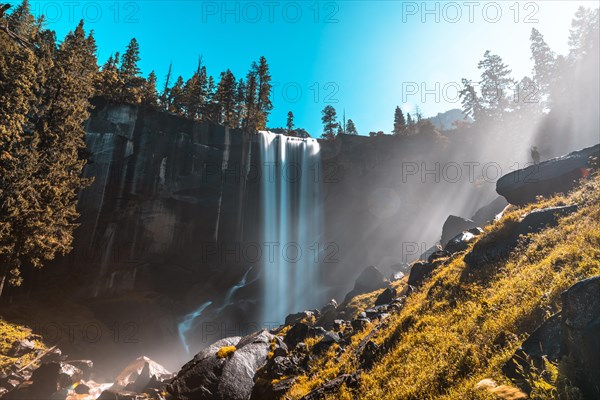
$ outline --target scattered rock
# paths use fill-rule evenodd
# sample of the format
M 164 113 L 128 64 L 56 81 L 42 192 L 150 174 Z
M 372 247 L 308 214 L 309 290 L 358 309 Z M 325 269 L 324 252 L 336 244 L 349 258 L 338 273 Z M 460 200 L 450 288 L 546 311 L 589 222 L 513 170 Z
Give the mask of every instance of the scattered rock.
M 556 193 L 564 193 L 572 189 L 580 178 L 588 176 L 592 167 L 591 158 L 598 157 L 600 150 L 600 145 L 595 145 L 575 152 L 515 171 L 503 176 L 497 181 L 496 188 L 497 193 L 503 196 L 512 204 L 521 205 L 534 202 L 537 196 L 549 196 Z
M 314 315 L 312 311 L 304 311 L 297 313 L 293 314 L 289 314 L 285 319 L 285 325 L 291 326 L 300 321 L 306 318 L 309 318 Z
M 339 344 L 341 340 L 340 336 L 334 332 L 330 331 L 325 333 L 320 341 L 315 344 L 313 349 L 315 353 L 322 353 L 334 344 Z
M 358 332 L 364 330 L 370 322 L 370 319 L 369 319 L 365 317 L 364 318 L 360 318 L 354 319 L 351 323 L 353 330 Z
M 161 365 L 148 358 L 148 357 L 143 356 L 137 358 L 125 367 L 117 376 L 114 384 L 111 390 L 122 390 L 132 392 L 142 392 L 143 390 L 148 384 L 153 376 L 160 380 L 168 379 L 173 375 Z
M 410 274 L 408 280 L 408 285 L 414 288 L 420 287 L 427 278 L 431 276 L 432 272 L 440 265 L 437 263 L 433 263 L 417 261 L 412 265 Z

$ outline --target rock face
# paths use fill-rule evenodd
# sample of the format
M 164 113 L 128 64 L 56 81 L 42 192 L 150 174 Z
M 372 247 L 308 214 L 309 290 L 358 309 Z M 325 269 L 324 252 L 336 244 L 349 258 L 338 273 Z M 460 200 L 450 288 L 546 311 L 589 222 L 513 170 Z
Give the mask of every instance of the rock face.
M 488 204 L 480 208 L 471 218 L 478 226 L 483 226 L 487 225 L 494 220 L 497 215 L 509 204 L 504 197 L 499 196 Z
M 565 156 L 556 158 L 512 172 L 500 178 L 497 182 L 496 189 L 497 193 L 505 197 L 511 204 L 522 205 L 535 201 L 536 196 L 547 196 L 557 193 L 570 191 L 575 185 L 577 180 L 589 175 L 589 170 L 593 165 L 593 158 L 598 159 L 600 151 L 600 144 L 582 150 L 573 152 Z
M 175 398 L 183 400 L 246 400 L 250 398 L 254 385 L 254 377 L 258 369 L 266 363 L 271 342 L 274 340 L 274 336 L 264 330 L 242 338 L 238 337 L 223 339 L 203 350 L 195 356 L 193 360 L 184 365 L 167 389 Z M 222 347 L 235 346 L 235 351 L 221 358 L 217 353 Z
M 535 233 L 549 227 L 556 226 L 560 217 L 563 217 L 577 210 L 577 205 L 571 205 L 535 210 L 526 215 L 522 220 L 506 227 L 503 231 L 495 235 L 490 235 L 491 240 L 481 241 L 477 242 L 471 251 L 465 255 L 464 260 L 469 267 L 476 268 L 486 263 L 496 261 L 507 257 L 523 237 L 531 233 Z

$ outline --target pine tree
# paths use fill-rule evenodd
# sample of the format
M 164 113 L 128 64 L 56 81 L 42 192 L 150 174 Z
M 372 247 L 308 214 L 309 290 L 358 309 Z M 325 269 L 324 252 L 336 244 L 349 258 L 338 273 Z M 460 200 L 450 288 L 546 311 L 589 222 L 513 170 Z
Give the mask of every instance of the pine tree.
M 337 117 L 337 113 L 334 107 L 328 104 L 322 111 L 322 121 L 324 125 L 324 130 L 322 136 L 328 139 L 333 139 L 335 136 L 335 132 L 338 127 L 338 123 L 336 121 Z
M 536 29 L 532 27 L 532 32 L 530 37 L 531 43 L 530 47 L 534 64 L 533 73 L 533 81 L 539 90 L 545 101 L 549 95 L 555 78 L 556 70 L 556 55 L 551 50 L 545 41 L 543 35 Z
M 269 68 L 265 57 L 263 55 L 259 61 L 256 72 L 258 88 L 257 101 L 257 124 L 255 129 L 259 130 L 261 129 L 265 129 L 268 117 L 273 107 L 271 100 L 271 76 L 269 72 Z
M 243 121 L 246 110 L 245 104 L 246 92 L 246 84 L 243 78 L 240 78 L 237 84 L 236 97 L 236 127 L 239 128 L 243 127 Z
M 185 105 L 186 115 L 189 118 L 197 120 L 202 119 L 202 115 L 207 99 L 207 75 L 205 67 L 200 66 L 190 79 L 186 83 L 184 89 L 183 100 Z
M 410 113 L 407 113 L 407 118 L 406 116 L 407 122 L 407 127 L 408 133 L 414 133 L 416 126 L 415 122 L 412 117 Z
M 397 106 L 395 110 L 394 117 L 394 126 L 393 133 L 396 135 L 400 135 L 404 133 L 406 129 L 406 121 L 403 113 L 401 109 Z
M 294 115 L 292 111 L 289 111 L 287 115 L 286 126 L 287 130 L 287 134 L 290 135 L 292 133 L 294 126 Z
M 183 76 L 179 76 L 176 81 L 174 86 L 169 90 L 169 97 L 168 101 L 169 107 L 169 111 L 181 116 L 185 116 L 185 96 Z
M 514 80 L 510 77 L 511 71 L 503 62 L 501 57 L 493 54 L 487 50 L 484 55 L 484 59 L 478 63 L 478 68 L 483 71 L 481 75 L 481 102 L 483 106 L 483 114 L 485 118 L 495 121 L 500 120 L 505 112 L 509 110 L 509 99 L 508 94 L 510 89 L 514 88 Z
M 236 79 L 230 70 L 221 73 L 220 81 L 217 88 L 216 99 L 218 110 L 217 123 L 221 123 L 227 127 L 232 128 L 236 128 L 236 94 L 237 96 L 236 87 Z
M 245 95 L 246 114 L 244 120 L 244 130 L 256 130 L 258 125 L 258 112 L 259 114 L 258 106 L 257 93 L 258 81 L 257 72 L 258 66 L 254 62 L 246 78 L 246 97 Z
M 118 69 L 120 54 L 117 52 L 114 57 L 111 55 L 102 68 L 99 77 L 96 81 L 96 95 L 102 96 L 113 101 L 120 101 L 121 89 L 124 85 L 124 83 Z
M 465 115 L 465 119 L 469 117 L 473 118 L 476 122 L 480 119 L 482 111 L 482 106 L 480 100 L 471 81 L 463 78 L 462 81 L 463 87 L 460 92 L 460 96 L 462 105 L 463 114 Z
M 154 71 L 152 70 L 144 84 L 141 94 L 141 101 L 143 105 L 154 107 L 158 106 L 158 95 L 156 87 L 157 83 L 157 77 Z
M 358 132 L 354 123 L 352 119 L 348 119 L 346 133 L 350 135 L 358 135 Z
M 140 75 L 141 71 L 138 65 L 140 58 L 139 51 L 140 53 L 139 45 L 136 39 L 132 38 L 126 49 L 122 59 L 121 65 L 119 70 L 119 74 L 123 82 L 123 88 L 121 98 L 122 101 L 132 104 L 138 104 L 141 100 L 141 93 L 143 89 L 144 82 Z

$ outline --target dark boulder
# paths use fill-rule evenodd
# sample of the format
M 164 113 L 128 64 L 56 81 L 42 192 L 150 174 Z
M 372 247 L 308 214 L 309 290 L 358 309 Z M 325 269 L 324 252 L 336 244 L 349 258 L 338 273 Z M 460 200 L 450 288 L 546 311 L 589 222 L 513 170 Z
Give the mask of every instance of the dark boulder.
M 352 320 L 351 325 L 354 331 L 358 332 L 364 330 L 370 322 L 370 319 L 366 318 L 366 315 L 365 317 L 359 318 Z
M 271 344 L 274 339 L 273 335 L 264 330 L 241 338 L 231 338 L 221 340 L 198 353 L 193 360 L 187 363 L 172 381 L 167 390 L 176 398 L 183 400 L 191 399 L 198 400 L 206 399 L 215 400 L 245 400 L 250 398 L 254 385 L 254 377 L 258 369 L 265 365 Z M 226 346 L 235 346 L 235 351 L 224 357 L 217 355 L 218 350 Z
M 600 275 L 577 283 L 562 294 L 563 307 L 562 312 L 561 347 L 562 354 L 569 356 L 577 367 L 578 373 L 569 377 L 584 393 L 589 398 L 600 399 Z
M 141 356 L 131 362 L 119 373 L 115 379 L 115 382 L 111 388 L 112 391 L 122 390 L 128 392 L 142 392 L 149 383 L 153 376 L 161 380 L 169 378 L 173 375 L 161 365 L 145 356 Z
M 308 337 L 310 328 L 306 323 L 298 322 L 293 326 L 289 329 L 284 338 L 284 341 L 288 348 L 295 348 L 297 344 L 304 341 Z
M 361 352 L 359 357 L 359 361 L 362 368 L 368 369 L 372 368 L 375 362 L 380 355 L 382 351 L 381 346 L 378 345 L 371 340 L 368 340 L 361 348 Z
M 353 290 L 348 293 L 345 297 L 344 302 L 348 302 L 355 296 L 361 294 L 370 292 L 386 287 L 388 282 L 384 276 L 375 266 L 366 267 L 356 280 Z
M 477 228 L 477 224 L 472 220 L 452 215 L 450 215 L 444 223 L 442 230 L 442 234 L 440 242 L 443 247 L 453 238 L 464 231 L 466 231 L 473 228 Z
M 2 399 L 49 399 L 59 391 L 64 390 L 81 380 L 82 376 L 82 371 L 70 365 L 62 362 L 43 363 L 40 367 L 33 371 L 31 378 L 31 383 L 26 382 L 20 385 L 14 390 L 6 394 Z M 54 397 L 59 397 L 63 394 L 58 394 Z
M 560 312 L 549 318 L 543 323 L 526 339 L 508 362 L 502 368 L 503 373 L 508 377 L 514 380 L 521 381 L 522 378 L 519 371 L 522 367 L 526 372 L 530 367 L 530 360 L 538 370 L 543 370 L 544 365 L 543 356 L 549 360 L 555 362 L 559 360 L 560 356 L 561 318 Z M 522 385 L 526 382 L 520 382 Z
M 286 392 L 292 387 L 295 382 L 297 378 L 292 376 L 291 378 L 280 380 L 274 383 L 270 380 L 259 378 L 256 383 L 253 390 L 250 400 L 277 400 L 281 399 Z
M 558 362 L 564 357 L 568 357 L 568 367 L 563 372 L 573 385 L 581 390 L 585 398 L 594 399 L 600 398 L 600 276 L 577 282 L 562 294 L 562 311 L 551 317 L 532 333 L 503 368 L 503 372 L 525 390 L 531 390 L 526 378 L 521 375 L 518 364 L 527 372 L 530 367 L 529 360 L 538 369 L 543 368 L 543 357 L 554 362 Z
M 505 207 L 509 204 L 504 197 L 499 196 L 491 202 L 477 210 L 477 212 L 470 218 L 479 226 L 485 226 L 493 222 L 498 214 L 502 213 Z
M 304 311 L 297 313 L 293 314 L 289 314 L 285 319 L 285 325 L 289 325 L 290 326 L 304 319 L 309 318 L 314 315 L 312 311 Z
M 512 172 L 503 176 L 497 181 L 496 188 L 497 193 L 505 197 L 511 204 L 522 205 L 535 201 L 537 196 L 549 196 L 556 193 L 563 193 L 573 189 L 580 178 L 588 176 L 593 165 L 593 158 L 598 158 L 600 150 L 600 144 L 582 150 L 573 152 L 565 156 L 556 158 Z
M 543 209 L 535 210 L 526 215 L 522 220 L 507 227 L 500 233 L 496 233 L 495 236 L 490 236 L 485 240 L 478 241 L 471 251 L 465 255 L 464 260 L 469 267 L 473 268 L 477 268 L 489 262 L 494 262 L 508 257 L 511 252 L 524 237 L 532 233 L 537 233 L 544 229 L 558 225 L 558 219 L 574 212 L 578 209 L 577 205 L 572 205 L 568 206 L 552 207 Z
M 388 287 L 378 296 L 375 302 L 375 306 L 381 305 L 388 304 L 392 302 L 396 297 L 397 293 L 396 289 L 392 287 Z
M 333 300 L 323 307 L 320 311 L 320 316 L 315 323 L 315 325 L 320 326 L 328 330 L 333 328 L 334 321 L 338 318 L 337 305 L 337 301 Z
M 434 270 L 438 268 L 440 264 L 438 263 L 420 262 L 420 261 L 413 264 L 410 272 L 408 281 L 408 285 L 414 288 L 420 287 L 427 278 L 430 277 Z
M 341 340 L 340 336 L 334 332 L 330 331 L 325 333 L 322 337 L 320 341 L 315 344 L 313 349 L 315 353 L 322 353 L 334 344 L 339 344 Z

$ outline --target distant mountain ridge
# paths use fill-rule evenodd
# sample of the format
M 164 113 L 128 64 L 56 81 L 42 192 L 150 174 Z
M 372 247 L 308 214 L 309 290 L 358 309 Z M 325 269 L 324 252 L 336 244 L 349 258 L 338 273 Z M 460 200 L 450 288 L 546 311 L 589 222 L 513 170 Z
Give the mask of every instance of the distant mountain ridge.
M 433 117 L 427 118 L 427 120 L 431 121 L 437 129 L 442 130 L 450 130 L 455 129 L 454 122 L 459 121 L 468 123 L 472 123 L 473 119 L 469 116 L 465 117 L 461 109 L 452 109 L 442 113 L 439 113 Z

